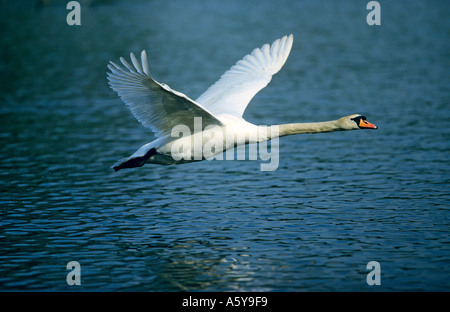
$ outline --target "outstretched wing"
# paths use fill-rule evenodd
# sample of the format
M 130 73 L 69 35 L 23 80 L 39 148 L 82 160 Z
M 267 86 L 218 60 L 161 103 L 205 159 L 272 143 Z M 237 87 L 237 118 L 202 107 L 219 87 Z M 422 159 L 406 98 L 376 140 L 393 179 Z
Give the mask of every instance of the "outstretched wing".
M 293 42 L 293 34 L 274 41 L 271 46 L 265 44 L 261 48 L 254 49 L 252 53 L 246 56 L 238 62 L 222 75 L 220 79 L 202 94 L 196 101 L 201 104 L 217 116 L 221 114 L 231 114 L 241 117 L 251 99 L 263 88 L 269 83 L 273 75 L 281 69 L 285 62 L 290 52 Z
M 133 66 L 129 65 L 122 56 L 120 59 L 125 68 L 112 62 L 108 66 L 111 72 L 107 72 L 110 87 L 117 92 L 120 97 L 130 110 L 136 119 L 144 126 L 150 129 L 158 136 L 170 134 L 174 126 L 179 125 L 186 125 L 194 132 L 194 117 L 202 117 L 202 124 L 205 126 L 213 124 L 218 125 L 222 125 L 218 119 L 204 107 L 183 94 L 172 89 L 168 86 L 160 83 L 153 79 L 149 71 L 147 58 L 145 50 L 141 53 L 142 68 L 132 52 L 130 55 Z

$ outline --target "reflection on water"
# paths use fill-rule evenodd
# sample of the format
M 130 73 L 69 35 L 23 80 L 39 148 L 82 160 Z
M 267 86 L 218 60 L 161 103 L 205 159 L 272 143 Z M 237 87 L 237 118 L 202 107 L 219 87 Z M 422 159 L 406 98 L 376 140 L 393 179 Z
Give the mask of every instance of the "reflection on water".
M 331 2 L 282 2 L 276 6 L 269 2 L 207 2 L 156 1 L 96 2 L 89 6 L 82 4 L 82 24 L 79 28 L 65 25 L 66 9 L 58 1 L 38 9 L 21 2 L 1 3 L 2 39 L 0 74 L 1 155 L 0 290 L 147 290 L 151 291 L 216 290 L 447 290 L 449 286 L 448 209 L 449 138 L 448 21 L 449 5 L 410 0 L 407 11 L 400 0 L 382 4 L 382 25 L 377 28 L 365 25 L 366 1 Z M 253 123 L 264 124 L 328 120 L 353 113 L 363 113 L 381 128 L 377 132 L 361 131 L 280 138 L 280 166 L 275 172 L 261 172 L 259 161 L 208 161 L 177 166 L 149 166 L 116 173 L 109 167 L 154 137 L 138 124 L 106 83 L 106 63 L 146 48 L 154 77 L 195 98 L 236 61 L 257 46 L 293 32 L 295 44 L 285 67 L 249 106 L 244 116 Z M 366 285 L 367 262 L 379 261 L 382 269 L 382 285 L 376 288 Z M 82 271 L 82 287 L 66 285 L 66 263 L 78 260 Z

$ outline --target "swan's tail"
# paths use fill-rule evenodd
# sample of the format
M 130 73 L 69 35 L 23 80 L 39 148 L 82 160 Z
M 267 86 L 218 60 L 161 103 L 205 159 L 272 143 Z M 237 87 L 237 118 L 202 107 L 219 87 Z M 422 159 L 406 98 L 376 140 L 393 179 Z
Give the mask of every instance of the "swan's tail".
M 155 148 L 151 148 L 144 156 L 137 157 L 133 157 L 133 156 L 123 159 L 119 161 L 112 167 L 116 172 L 120 170 L 120 169 L 131 168 L 139 167 L 143 166 L 148 159 L 152 156 L 156 154 L 156 150 Z

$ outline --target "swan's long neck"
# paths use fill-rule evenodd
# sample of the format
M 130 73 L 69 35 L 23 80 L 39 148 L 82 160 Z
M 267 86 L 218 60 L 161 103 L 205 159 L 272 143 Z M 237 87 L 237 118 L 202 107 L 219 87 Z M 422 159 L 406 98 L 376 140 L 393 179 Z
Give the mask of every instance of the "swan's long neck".
M 334 120 L 332 121 L 319 122 L 309 123 L 297 123 L 285 124 L 277 125 L 279 131 L 278 137 L 290 135 L 309 133 L 318 133 L 338 131 L 344 130 L 338 126 L 338 120 Z

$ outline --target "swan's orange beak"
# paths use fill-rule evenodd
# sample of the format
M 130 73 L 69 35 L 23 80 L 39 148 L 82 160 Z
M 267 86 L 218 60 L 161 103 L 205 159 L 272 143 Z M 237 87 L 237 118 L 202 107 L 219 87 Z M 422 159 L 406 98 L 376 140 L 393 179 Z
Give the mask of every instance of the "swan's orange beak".
M 362 118 L 359 121 L 359 125 L 358 123 L 359 128 L 364 129 L 377 129 L 379 128 L 375 125 Z

